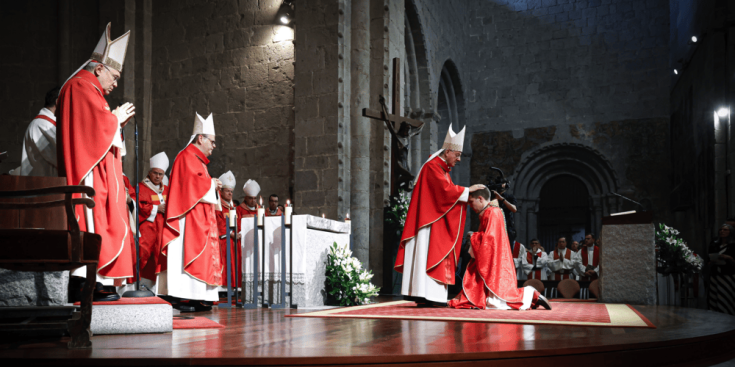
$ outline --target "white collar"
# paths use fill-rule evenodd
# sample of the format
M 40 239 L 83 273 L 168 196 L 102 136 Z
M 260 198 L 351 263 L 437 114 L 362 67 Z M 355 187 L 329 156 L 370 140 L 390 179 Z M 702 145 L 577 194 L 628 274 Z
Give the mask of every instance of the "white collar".
M 272 210 L 268 209 L 270 214 L 274 215 L 278 212 L 278 208 L 274 209 L 276 210 Z
M 55 121 L 56 121 L 56 117 L 51 111 L 44 107 L 39 111 L 39 115 L 43 115 L 52 119 Z
M 254 211 L 258 208 L 256 207 L 250 207 L 246 204 L 243 205 L 247 208 L 247 209 L 251 211 Z

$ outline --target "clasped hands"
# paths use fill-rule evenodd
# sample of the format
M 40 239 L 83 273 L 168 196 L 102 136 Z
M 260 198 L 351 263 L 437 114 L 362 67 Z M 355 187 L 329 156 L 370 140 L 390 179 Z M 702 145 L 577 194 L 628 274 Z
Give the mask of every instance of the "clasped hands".
M 112 114 L 116 116 L 121 127 L 124 128 L 127 123 L 135 114 L 135 107 L 131 102 L 127 102 L 112 111 Z

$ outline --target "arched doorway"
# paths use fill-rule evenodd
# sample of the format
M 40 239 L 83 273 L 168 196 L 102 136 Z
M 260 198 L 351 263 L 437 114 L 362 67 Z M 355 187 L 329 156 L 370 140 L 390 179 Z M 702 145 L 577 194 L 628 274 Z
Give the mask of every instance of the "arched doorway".
M 583 239 L 585 234 L 591 230 L 589 193 L 584 183 L 579 179 L 570 175 L 561 175 L 548 180 L 541 189 L 539 199 L 538 224 L 538 238 L 547 252 L 554 249 L 558 238 L 565 236 L 569 242 Z
M 597 150 L 584 144 L 556 143 L 547 143 L 526 154 L 511 177 L 512 189 L 520 207 L 515 219 L 519 242 L 525 243 L 541 235 L 541 220 L 545 221 L 544 226 L 553 226 L 554 220 L 546 219 L 541 201 L 548 196 L 550 210 L 555 208 L 554 199 L 554 195 L 559 196 L 559 200 L 568 200 L 576 206 L 582 206 L 581 200 L 587 200 L 587 221 L 577 221 L 586 225 L 591 232 L 598 233 L 601 227 L 601 217 L 621 210 L 623 204 L 622 199 L 614 195 L 620 188 L 618 177 L 609 160 Z M 556 185 L 572 185 L 585 194 L 575 192 L 559 194 L 552 193 Z M 541 192 L 551 183 L 547 190 L 553 190 L 549 194 Z M 558 176 L 560 181 L 552 183 Z M 556 206 L 557 211 L 564 207 Z M 555 246 L 556 238 L 551 243 Z

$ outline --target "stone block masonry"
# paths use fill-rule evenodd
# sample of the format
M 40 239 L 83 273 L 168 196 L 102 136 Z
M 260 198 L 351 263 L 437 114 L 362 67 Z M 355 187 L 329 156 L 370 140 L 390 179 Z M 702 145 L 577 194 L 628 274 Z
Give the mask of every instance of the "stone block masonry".
M 282 1 L 276 0 L 244 1 L 227 0 L 189 2 L 167 1 L 153 3 L 153 75 L 155 80 L 153 93 L 152 152 L 165 151 L 171 159 L 181 150 L 190 137 L 196 111 L 203 115 L 214 114 L 217 145 L 212 155 L 208 170 L 214 178 L 231 169 L 235 175 L 238 187 L 233 197 L 240 201 L 243 195 L 240 189 L 247 179 L 256 179 L 260 184 L 265 203 L 269 194 L 278 194 L 282 202 L 290 198 L 293 202 L 294 154 L 294 28 L 276 24 L 275 18 Z

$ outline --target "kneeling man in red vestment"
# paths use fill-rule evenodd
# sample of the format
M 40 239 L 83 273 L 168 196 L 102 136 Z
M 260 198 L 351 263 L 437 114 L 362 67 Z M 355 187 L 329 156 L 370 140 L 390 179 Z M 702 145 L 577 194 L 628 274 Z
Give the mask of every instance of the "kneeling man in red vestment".
M 549 302 L 532 287 L 517 288 L 517 279 L 511 249 L 507 246 L 508 240 L 503 213 L 496 200 L 490 201 L 490 191 L 485 187 L 469 194 L 468 204 L 480 217 L 480 226 L 478 232 L 472 233 L 470 253 L 472 257 L 467 267 L 462 284 L 462 291 L 456 298 L 449 301 L 448 306 L 455 308 L 476 308 L 480 309 L 525 310 L 542 306 L 551 310 Z

